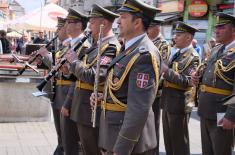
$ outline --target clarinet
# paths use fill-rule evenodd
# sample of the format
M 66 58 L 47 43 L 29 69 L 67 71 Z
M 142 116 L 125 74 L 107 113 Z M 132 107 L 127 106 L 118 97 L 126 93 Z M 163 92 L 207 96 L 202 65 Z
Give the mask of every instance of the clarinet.
M 67 59 L 62 57 L 69 51 L 73 49 L 75 51 L 82 46 L 82 45 L 89 37 L 91 33 L 92 32 L 84 32 L 84 36 L 81 40 L 80 39 L 77 43 L 75 47 L 74 46 L 68 49 L 66 48 L 68 50 L 64 50 L 62 55 L 59 57 L 62 58 L 60 62 L 54 67 L 52 69 L 48 74 L 36 87 L 37 87 L 39 91 L 42 91 L 44 87 L 47 83 L 59 70 L 67 61 Z
M 28 67 L 28 63 L 29 65 L 32 64 L 38 57 L 42 57 L 41 56 L 39 53 L 35 53 L 37 54 L 29 60 L 25 65 L 23 68 L 18 71 L 18 75 L 24 74 L 23 73 L 26 69 Z M 51 41 L 46 44 L 45 47 L 46 48 L 48 48 L 49 47 L 51 43 L 53 43 L 54 40 L 57 39 L 58 35 L 57 35 L 52 39 L 51 40 Z
M 96 119 L 97 103 L 98 92 L 99 80 L 100 67 L 101 55 L 101 47 L 102 43 L 101 39 L 102 40 L 104 25 L 102 25 L 104 24 L 100 25 L 100 29 L 99 36 L 98 41 L 99 39 L 98 46 L 97 61 L 96 72 L 95 76 L 94 91 L 93 91 L 96 97 L 96 101 L 94 107 L 92 107 L 92 114 L 91 118 L 92 126 L 94 129 L 96 125 Z

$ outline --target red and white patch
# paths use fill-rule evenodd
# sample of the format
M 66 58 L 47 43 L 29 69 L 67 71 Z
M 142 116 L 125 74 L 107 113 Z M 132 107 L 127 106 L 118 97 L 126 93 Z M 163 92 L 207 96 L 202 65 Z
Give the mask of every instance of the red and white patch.
M 149 79 L 149 74 L 139 73 L 137 75 L 137 80 L 136 81 L 137 87 L 142 88 L 143 88 L 147 87 Z
M 103 56 L 101 59 L 100 63 L 101 65 L 105 65 L 109 63 L 111 60 L 111 58 L 106 56 Z

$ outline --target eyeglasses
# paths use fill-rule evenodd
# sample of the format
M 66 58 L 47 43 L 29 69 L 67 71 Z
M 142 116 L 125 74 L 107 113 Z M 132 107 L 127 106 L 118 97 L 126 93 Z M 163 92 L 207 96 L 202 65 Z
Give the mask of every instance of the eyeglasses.
M 68 20 L 66 21 L 68 24 L 73 23 L 78 23 L 80 21 L 72 20 Z

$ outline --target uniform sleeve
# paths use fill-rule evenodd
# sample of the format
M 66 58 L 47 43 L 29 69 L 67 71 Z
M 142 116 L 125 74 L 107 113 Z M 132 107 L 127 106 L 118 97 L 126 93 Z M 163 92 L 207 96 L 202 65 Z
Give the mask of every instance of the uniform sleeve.
M 230 121 L 235 122 L 235 101 L 233 104 L 229 104 L 227 108 L 226 115 L 225 113 L 225 118 L 229 119 Z M 235 92 L 235 81 L 233 84 L 233 95 Z M 234 76 L 234 82 L 235 80 L 235 74 Z M 233 98 L 235 97 L 233 97 L 232 100 L 235 100 Z
M 128 87 L 127 106 L 127 110 L 125 113 L 123 124 L 120 131 L 116 142 L 113 151 L 119 155 L 130 155 L 139 139 L 147 119 L 156 95 L 156 90 L 157 90 L 154 70 L 152 64 L 151 57 L 148 55 L 141 55 L 135 63 L 132 68 L 129 75 Z
M 87 83 L 93 84 L 95 80 L 96 68 L 96 64 L 90 68 L 86 68 L 83 62 L 79 60 L 73 64 L 70 70 L 76 77 L 82 81 L 86 82 Z M 115 57 L 117 49 L 116 46 L 108 46 L 104 52 L 101 57 L 100 70 L 100 75 L 99 79 L 101 83 L 106 79 L 107 71 L 109 65 L 113 58 Z
M 73 82 L 70 86 L 67 94 L 63 105 L 66 109 L 70 109 L 72 104 L 72 101 L 73 97 L 76 84 L 76 82 Z
M 195 70 L 200 63 L 200 61 L 198 56 L 194 56 L 193 60 L 191 62 L 187 68 L 186 67 L 186 71 L 182 71 L 184 72 L 182 73 L 181 74 L 177 72 L 172 69 L 168 69 L 168 71 L 164 73 L 164 79 L 168 81 L 184 87 L 187 87 L 191 86 L 191 74 L 193 70 Z

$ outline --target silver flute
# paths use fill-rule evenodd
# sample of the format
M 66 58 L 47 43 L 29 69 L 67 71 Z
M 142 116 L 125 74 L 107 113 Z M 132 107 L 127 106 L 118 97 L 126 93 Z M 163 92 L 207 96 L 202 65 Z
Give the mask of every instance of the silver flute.
M 98 47 L 97 60 L 96 71 L 95 78 L 94 87 L 94 91 L 93 91 L 96 97 L 95 101 L 96 100 L 94 107 L 92 109 L 92 117 L 91 115 L 92 127 L 95 128 L 96 126 L 96 113 L 97 109 L 98 95 L 99 79 L 100 66 L 101 56 L 101 49 L 103 34 L 104 25 L 102 24 L 101 23 L 100 28 L 98 40 Z

